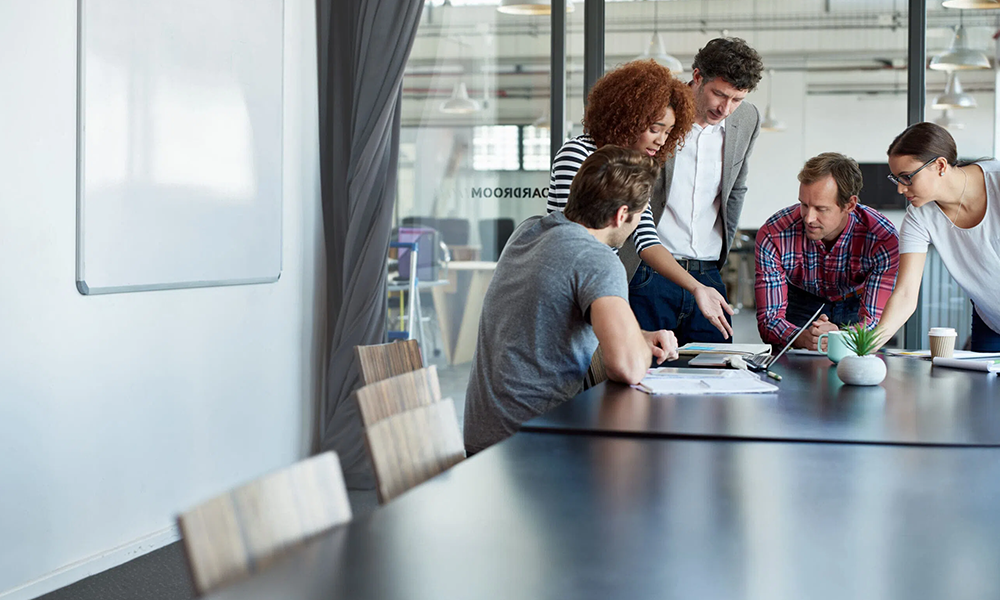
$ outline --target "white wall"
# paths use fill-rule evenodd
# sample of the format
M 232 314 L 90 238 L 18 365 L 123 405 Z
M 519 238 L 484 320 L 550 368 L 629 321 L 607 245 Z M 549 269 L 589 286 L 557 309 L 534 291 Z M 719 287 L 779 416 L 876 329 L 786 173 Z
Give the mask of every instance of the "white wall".
M 75 290 L 76 0 L 35 0 L 0 4 L 0 360 L 0 592 L 30 584 L 6 595 L 11 598 L 40 594 L 123 558 L 174 538 L 171 529 L 175 513 L 240 482 L 305 456 L 310 443 L 320 349 L 320 226 L 316 92 L 315 14 L 312 0 L 286 0 L 283 273 L 276 284 L 84 297 Z M 152 534 L 145 546 L 134 542 Z

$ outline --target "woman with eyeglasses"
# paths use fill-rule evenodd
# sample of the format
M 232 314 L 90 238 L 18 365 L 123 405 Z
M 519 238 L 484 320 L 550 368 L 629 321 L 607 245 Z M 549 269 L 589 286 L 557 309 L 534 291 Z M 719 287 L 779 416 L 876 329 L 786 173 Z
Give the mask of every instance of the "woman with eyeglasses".
M 886 305 L 877 329 L 884 344 L 913 313 L 916 307 L 928 246 L 933 245 L 950 273 L 973 302 L 971 349 L 975 351 L 1000 351 L 1000 207 L 1000 162 L 993 159 L 959 164 L 954 140 L 945 128 L 928 122 L 911 125 L 894 139 L 888 150 L 889 177 L 910 204 L 900 230 L 900 260 L 896 286 Z

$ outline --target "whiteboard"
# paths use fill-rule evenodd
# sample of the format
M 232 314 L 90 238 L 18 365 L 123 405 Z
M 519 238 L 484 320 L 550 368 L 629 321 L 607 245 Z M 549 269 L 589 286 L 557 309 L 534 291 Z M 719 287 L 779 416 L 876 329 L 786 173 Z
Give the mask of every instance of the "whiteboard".
M 78 72 L 77 289 L 84 294 L 274 282 L 281 273 L 282 189 L 282 154 L 283 0 L 78 0 Z

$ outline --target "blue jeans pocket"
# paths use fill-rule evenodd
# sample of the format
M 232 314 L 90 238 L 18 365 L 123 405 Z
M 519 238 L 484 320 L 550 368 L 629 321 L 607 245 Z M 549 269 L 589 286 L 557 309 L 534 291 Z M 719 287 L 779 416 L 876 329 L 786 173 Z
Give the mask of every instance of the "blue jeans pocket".
M 629 287 L 630 290 L 640 289 L 648 285 L 652 278 L 653 270 L 645 262 L 641 262 L 638 267 L 630 282 Z

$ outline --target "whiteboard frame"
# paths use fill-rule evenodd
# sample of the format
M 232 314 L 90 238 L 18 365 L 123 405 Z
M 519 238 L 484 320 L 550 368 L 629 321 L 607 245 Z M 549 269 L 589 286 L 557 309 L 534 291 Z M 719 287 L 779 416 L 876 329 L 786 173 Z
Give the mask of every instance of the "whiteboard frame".
M 280 280 L 284 264 L 284 213 L 285 119 L 285 54 L 286 34 L 285 30 L 286 8 L 285 0 L 279 0 L 281 16 L 280 29 L 280 119 L 279 178 L 279 199 L 278 272 L 272 276 L 245 278 L 103 286 L 93 286 L 87 283 L 85 267 L 85 191 L 84 187 L 85 165 L 85 95 L 86 77 L 85 44 L 86 38 L 85 21 L 87 0 L 77 0 L 77 38 L 76 165 L 76 288 L 81 295 L 97 295 L 134 292 L 274 283 Z

